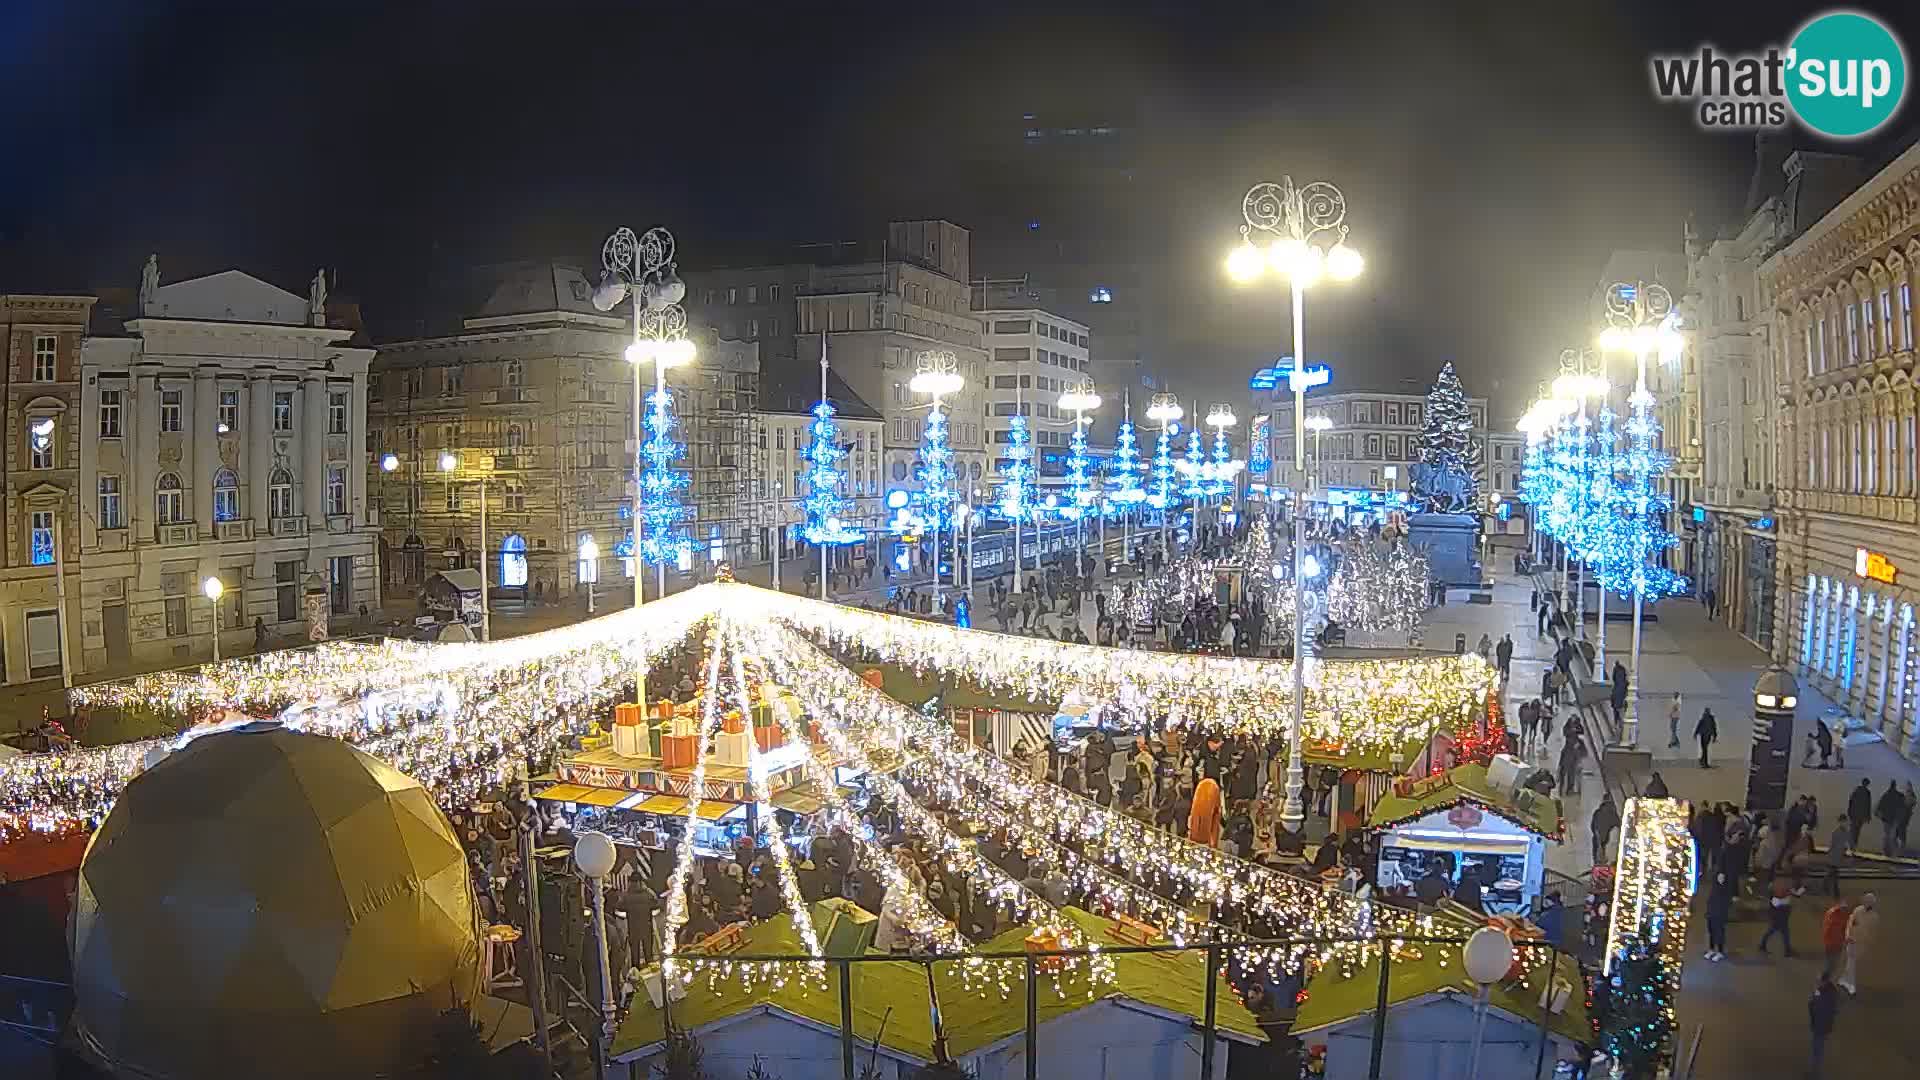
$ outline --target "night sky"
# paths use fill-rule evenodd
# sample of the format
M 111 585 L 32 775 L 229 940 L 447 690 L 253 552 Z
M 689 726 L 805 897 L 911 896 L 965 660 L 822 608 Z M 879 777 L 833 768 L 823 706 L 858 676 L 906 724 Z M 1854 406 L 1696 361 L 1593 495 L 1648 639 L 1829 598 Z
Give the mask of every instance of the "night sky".
M 1655 103 L 1645 73 L 1648 52 L 1775 43 L 1823 5 L 1600 3 L 1125 5 L 958 4 L 703 4 L 660 18 L 661 5 L 428 3 L 206 4 L 9 0 L 0 10 L 0 287 L 50 289 L 134 285 L 145 253 L 157 250 L 167 280 L 238 265 L 298 291 L 319 264 L 338 269 L 336 295 L 359 300 L 375 330 L 401 334 L 438 283 L 473 265 L 546 255 L 589 260 L 612 225 L 666 223 L 679 237 L 684 268 L 777 258 L 800 242 L 878 239 L 889 216 L 944 216 L 976 230 L 975 269 L 1019 271 L 1006 239 L 1034 222 L 1063 248 L 1165 260 L 1177 315 L 1169 329 L 1181 390 L 1213 398 L 1289 345 L 1281 293 L 1235 290 L 1220 271 L 1248 185 L 1286 173 L 1342 185 L 1368 275 L 1309 304 L 1309 353 L 1339 365 L 1341 386 L 1387 385 L 1455 361 L 1470 389 L 1513 412 L 1560 349 L 1590 335 L 1589 298 L 1614 248 L 1677 248 L 1689 214 L 1707 234 L 1739 215 L 1753 153 L 1750 136 L 1699 132 L 1686 108 Z M 1128 130 L 1119 159 L 1091 163 L 1038 156 L 1021 147 L 1022 116 L 1114 119 Z M 1881 157 L 1920 121 L 1911 100 L 1890 134 L 1857 150 Z M 1893 15 L 1908 42 L 1920 41 L 1914 15 Z

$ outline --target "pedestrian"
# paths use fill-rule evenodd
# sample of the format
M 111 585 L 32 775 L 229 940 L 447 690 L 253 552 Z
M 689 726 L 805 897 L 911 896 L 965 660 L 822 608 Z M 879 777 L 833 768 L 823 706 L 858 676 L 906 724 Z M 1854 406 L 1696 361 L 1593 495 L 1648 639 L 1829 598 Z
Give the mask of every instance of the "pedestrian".
M 1629 692 L 1629 681 L 1627 669 L 1623 663 L 1616 660 L 1611 672 L 1611 703 L 1616 725 L 1621 724 Z
M 1613 802 L 1610 793 L 1606 793 L 1592 815 L 1590 822 L 1594 865 L 1601 865 L 1607 861 L 1604 856 L 1613 833 L 1619 827 L 1621 820 L 1618 809 Z
M 1537 637 L 1543 637 L 1547 636 L 1548 616 L 1548 609 L 1544 601 L 1536 611 Z
M 1476 651 L 1483 661 L 1490 662 L 1492 658 L 1493 642 L 1488 634 L 1483 633 L 1476 644 Z
M 1559 755 L 1557 786 L 1564 796 L 1578 794 L 1580 790 L 1580 776 L 1582 763 L 1585 753 L 1584 743 L 1576 736 L 1568 737 Z
M 1891 857 L 1901 853 L 1902 845 L 1898 842 L 1902 819 L 1906 811 L 1906 802 L 1894 781 L 1890 779 L 1888 788 L 1877 803 L 1876 813 L 1882 828 L 1882 854 Z
M 1811 1038 L 1811 1045 L 1808 1075 L 1811 1080 L 1820 1080 L 1826 1046 L 1835 1026 L 1840 998 L 1835 985 L 1829 976 L 1822 975 L 1809 999 L 1808 1010 Z
M 1693 734 L 1700 744 L 1700 768 L 1712 768 L 1709 758 L 1710 745 L 1717 739 L 1717 723 L 1710 708 L 1705 708 L 1697 724 Z
M 1726 930 L 1734 887 L 1726 873 L 1716 873 L 1708 895 L 1707 908 L 1707 919 L 1709 944 L 1704 958 L 1716 962 L 1726 957 Z
M 1855 904 L 1851 897 L 1837 897 L 1822 916 L 1820 933 L 1824 959 L 1821 977 L 1830 978 L 1842 964 L 1847 940 L 1847 929 Z
M 1853 909 L 1847 926 L 1844 965 L 1837 984 L 1850 995 L 1857 995 L 1857 967 L 1860 956 L 1871 948 L 1877 935 L 1879 917 L 1876 894 L 1869 892 L 1862 895 L 1860 904 Z
M 1659 771 L 1653 771 L 1650 775 L 1649 783 L 1643 793 L 1644 797 L 1665 799 L 1671 797 L 1670 791 Z
M 1679 748 L 1682 744 L 1679 732 L 1679 727 L 1682 716 L 1683 703 L 1681 694 L 1677 691 L 1671 699 L 1668 710 L 1668 715 L 1670 736 L 1669 749 Z
M 1820 762 L 1818 767 L 1824 769 L 1829 767 L 1829 763 L 1833 753 L 1834 740 L 1833 735 L 1823 718 L 1816 718 L 1816 727 L 1814 735 L 1819 751 Z
M 1851 828 L 1848 850 L 1857 849 L 1865 825 L 1872 815 L 1874 807 L 1874 802 L 1869 780 L 1863 777 L 1850 794 L 1846 815 Z
M 1514 646 L 1510 633 L 1504 635 L 1496 647 L 1497 668 L 1504 681 L 1510 674 L 1510 667 Z
M 1828 871 L 1827 878 L 1829 896 L 1839 897 L 1839 870 L 1847 861 L 1859 831 L 1850 824 L 1850 815 L 1842 815 L 1836 823 L 1831 835 L 1827 858 Z
M 1552 677 L 1555 672 L 1550 668 L 1542 672 L 1541 679 L 1540 697 L 1542 701 L 1551 702 L 1556 700 L 1555 685 Z
M 1790 918 L 1793 893 L 1786 878 L 1777 877 L 1773 884 L 1769 901 L 1769 925 L 1759 942 L 1758 949 L 1762 955 L 1770 955 L 1767 944 L 1777 933 L 1782 941 L 1786 957 L 1791 958 L 1795 955 L 1791 945 L 1790 932 Z

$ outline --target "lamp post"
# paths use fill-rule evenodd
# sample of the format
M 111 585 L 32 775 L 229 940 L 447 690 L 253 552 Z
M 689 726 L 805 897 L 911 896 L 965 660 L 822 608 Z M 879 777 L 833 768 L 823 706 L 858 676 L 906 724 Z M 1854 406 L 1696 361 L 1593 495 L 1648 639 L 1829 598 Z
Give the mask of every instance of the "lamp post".
M 1222 500 L 1231 489 L 1238 471 L 1228 449 L 1228 432 L 1237 425 L 1237 418 L 1230 406 L 1224 403 L 1217 403 L 1210 406 L 1204 422 L 1214 430 L 1214 445 L 1210 479 L 1214 500 Z M 1215 514 L 1214 523 L 1217 532 L 1221 522 L 1220 501 L 1214 503 Z
M 909 384 L 910 391 L 929 395 L 931 402 L 927 425 L 929 434 L 922 447 L 925 473 L 922 485 L 922 506 L 930 512 L 929 524 L 933 540 L 933 584 L 936 597 L 940 595 L 939 561 L 941 544 L 940 527 L 944 520 L 955 528 L 956 558 L 957 563 L 958 522 L 953 519 L 953 505 L 957 497 L 952 487 L 951 448 L 946 445 L 941 400 L 944 396 L 958 392 L 965 384 L 958 372 L 957 356 L 949 350 L 927 350 L 918 354 L 916 372 Z
M 1333 427 L 1333 421 L 1325 414 L 1317 414 L 1306 418 L 1305 428 L 1313 433 L 1314 439 L 1313 469 L 1308 481 L 1309 490 L 1317 491 L 1324 487 L 1324 473 L 1321 438 L 1323 433 Z
M 1649 355 L 1676 356 L 1683 346 L 1672 296 L 1668 290 L 1656 283 L 1614 283 L 1605 293 L 1605 313 L 1610 325 L 1598 338 L 1602 350 L 1632 352 L 1636 362 L 1636 382 L 1630 401 L 1633 428 L 1644 432 L 1651 427 L 1650 411 L 1654 400 L 1647 386 L 1647 363 Z M 1638 666 L 1641 652 L 1643 603 L 1650 579 L 1647 517 L 1653 502 L 1647 477 L 1645 460 L 1628 468 L 1635 472 L 1630 510 L 1639 516 L 1640 525 L 1635 529 L 1634 565 L 1630 577 L 1633 588 L 1633 620 L 1626 714 L 1621 737 L 1623 745 L 1636 747 L 1638 732 Z M 1646 459 L 1655 448 L 1633 446 L 1634 435 L 1629 442 L 1629 458 Z
M 1178 431 L 1177 423 L 1186 413 L 1172 393 L 1156 393 L 1152 399 L 1146 414 L 1148 419 L 1159 424 L 1160 440 L 1156 447 L 1156 464 L 1161 450 Z M 1160 502 L 1162 555 L 1170 561 L 1172 556 L 1169 540 L 1169 516 L 1173 508 L 1173 501 L 1170 493 L 1164 491 L 1154 497 Z M 1164 477 L 1158 477 L 1158 482 L 1165 486 L 1168 480 Z
M 213 620 L 212 625 L 212 647 L 213 663 L 218 664 L 221 660 L 219 632 L 219 602 L 224 592 L 224 583 L 216 576 L 209 576 L 203 580 L 202 592 L 210 602 Z
M 1277 183 L 1262 183 L 1250 188 L 1243 200 L 1242 242 L 1229 256 L 1226 269 L 1236 282 L 1251 283 L 1270 271 L 1287 277 L 1290 284 L 1294 362 L 1287 376 L 1294 396 L 1295 473 L 1304 478 L 1305 392 L 1315 379 L 1307 368 L 1304 338 L 1304 304 L 1306 289 L 1324 276 L 1347 281 L 1361 274 L 1364 259 L 1346 244 L 1345 196 L 1331 183 L 1315 182 L 1296 188 L 1290 176 Z M 1300 796 L 1303 787 L 1304 659 L 1306 648 L 1303 613 L 1305 492 L 1296 492 L 1293 535 L 1295 561 L 1294 616 L 1293 709 L 1285 803 L 1281 813 L 1281 825 L 1297 833 L 1305 820 Z M 1267 241 L 1264 247 L 1254 244 L 1256 233 Z
M 974 588 L 974 530 L 976 519 L 985 513 L 979 509 L 983 493 L 982 489 L 976 486 L 971 491 L 972 500 L 971 507 L 966 518 L 966 559 L 965 586 L 970 597 Z
M 642 428 L 643 394 L 640 367 L 651 359 L 655 365 L 655 393 L 664 394 L 664 370 L 694 361 L 696 349 L 685 336 L 686 318 L 681 303 L 686 287 L 676 273 L 674 237 L 664 228 L 656 227 L 639 236 L 625 226 L 616 229 L 602 245 L 603 274 L 591 298 L 595 309 L 606 312 L 632 296 L 632 340 L 623 352 L 632 370 L 631 416 L 633 480 L 631 508 L 634 608 L 644 603 L 643 488 L 645 481 Z M 636 702 L 645 705 L 644 669 L 636 670 Z M 665 595 L 665 561 L 659 566 L 658 593 Z
M 592 615 L 595 609 L 594 585 L 597 581 L 600 552 L 596 541 L 589 535 L 581 540 L 578 553 L 580 577 L 587 587 L 587 614 Z
M 490 641 L 490 610 L 487 555 L 488 534 L 487 523 L 487 476 L 483 473 L 478 477 L 479 499 L 479 541 L 481 588 L 481 637 L 483 641 Z M 440 470 L 447 475 L 450 486 L 458 482 L 453 475 L 459 467 L 459 458 L 450 451 L 441 453 L 439 461 Z
M 603 832 L 586 832 L 577 839 L 573 854 L 576 865 L 589 880 L 599 973 L 599 1006 L 601 1023 L 596 1030 L 595 1064 L 597 1076 L 605 1077 L 615 1024 L 616 1008 L 613 995 L 604 900 L 604 880 L 616 864 L 617 854 L 613 841 Z M 666 991 L 663 980 L 663 998 Z
M 1091 381 L 1084 381 L 1058 396 L 1057 406 L 1074 413 L 1074 426 L 1072 438 L 1074 453 L 1080 461 L 1073 477 L 1075 485 L 1071 492 L 1073 516 L 1076 527 L 1075 569 L 1078 576 L 1084 576 L 1084 518 L 1092 502 L 1085 485 L 1085 435 L 1088 413 L 1098 410 L 1102 400 Z
M 773 484 L 774 500 L 773 514 L 775 519 L 771 535 L 771 585 L 774 591 L 781 591 L 781 570 L 784 524 L 784 512 L 782 504 L 782 482 L 776 479 Z
M 1513 942 L 1505 932 L 1491 927 L 1481 927 L 1470 935 L 1463 949 L 1463 964 L 1470 979 L 1480 987 L 1480 994 L 1476 1010 L 1476 1022 L 1466 1077 L 1478 1077 L 1478 1058 L 1483 1042 L 1491 986 L 1505 978 L 1512 967 L 1515 954 Z M 1549 986 L 1547 993 L 1550 998 L 1552 991 Z

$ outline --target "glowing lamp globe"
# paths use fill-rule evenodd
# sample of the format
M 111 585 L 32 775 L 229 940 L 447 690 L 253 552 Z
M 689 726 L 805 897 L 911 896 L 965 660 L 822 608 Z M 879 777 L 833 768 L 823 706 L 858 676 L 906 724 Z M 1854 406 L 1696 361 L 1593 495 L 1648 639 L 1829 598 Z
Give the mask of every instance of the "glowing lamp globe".
M 963 381 L 960 375 L 951 371 L 928 370 L 916 373 L 912 378 L 909 385 L 911 390 L 916 393 L 926 394 L 937 398 L 956 392 L 962 388 Z
M 399 466 L 399 460 L 396 454 L 390 453 L 383 455 L 380 462 L 380 466 L 383 471 L 391 473 L 397 470 Z
M 1266 259 L 1258 248 L 1246 241 L 1234 248 L 1227 258 L 1226 268 L 1229 275 L 1235 282 L 1248 283 L 1259 278 L 1266 268 Z
M 439 459 L 439 467 L 442 472 L 452 472 L 458 467 L 458 458 L 453 454 L 449 452 L 441 455 Z
M 659 362 L 664 369 L 684 366 L 693 362 L 697 352 L 697 347 L 691 339 L 679 338 L 661 343 L 657 354 Z
M 587 832 L 577 839 L 574 850 L 574 857 L 576 864 L 584 874 L 591 878 L 602 878 L 612 871 L 617 858 L 617 854 L 613 841 L 602 832 Z
M 1512 967 L 1515 953 L 1513 942 L 1505 932 L 1489 927 L 1481 927 L 1469 937 L 1463 949 L 1463 964 L 1470 979 L 1483 986 L 1490 985 L 1506 977 Z
M 636 366 L 649 362 L 654 355 L 656 342 L 643 340 L 630 343 L 624 350 L 624 356 L 627 362 Z
M 1364 259 L 1358 252 L 1343 243 L 1337 243 L 1326 253 L 1325 268 L 1327 275 L 1335 280 L 1345 281 L 1357 278 L 1364 270 Z
M 466 856 L 450 824 L 421 784 L 343 741 L 259 723 L 197 737 L 133 778 L 88 846 L 78 877 L 71 937 L 76 1029 L 116 1075 L 153 1077 L 414 1075 L 432 1049 L 436 1016 L 450 1007 L 471 1005 L 480 990 L 478 927 Z

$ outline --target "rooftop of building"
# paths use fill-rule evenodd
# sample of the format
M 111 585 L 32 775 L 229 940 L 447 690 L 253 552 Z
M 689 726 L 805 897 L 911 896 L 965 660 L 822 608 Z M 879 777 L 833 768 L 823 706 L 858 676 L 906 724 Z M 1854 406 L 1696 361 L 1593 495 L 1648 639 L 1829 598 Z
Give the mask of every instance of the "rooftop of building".
M 762 413 L 807 415 L 820 399 L 818 369 L 814 365 L 795 362 L 771 364 L 760 373 L 759 408 Z M 837 373 L 828 368 L 828 397 L 840 419 L 881 421 L 882 415 L 848 386 Z

